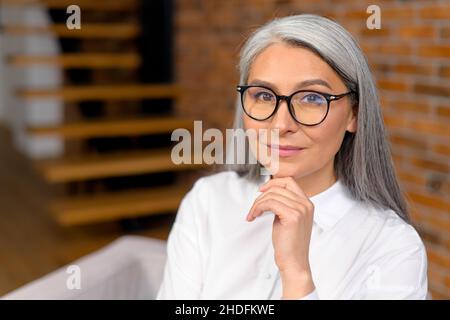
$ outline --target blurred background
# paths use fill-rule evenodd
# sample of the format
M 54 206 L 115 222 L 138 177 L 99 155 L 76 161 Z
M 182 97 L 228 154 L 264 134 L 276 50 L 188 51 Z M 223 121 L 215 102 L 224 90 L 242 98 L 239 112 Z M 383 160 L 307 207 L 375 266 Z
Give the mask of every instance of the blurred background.
M 197 178 L 211 172 L 211 168 L 199 165 L 174 166 L 170 158 L 172 131 L 178 128 L 193 129 L 193 120 L 203 120 L 203 128 L 231 128 L 236 95 L 238 51 L 244 40 L 254 29 L 274 17 L 302 13 L 315 13 L 335 19 L 355 36 L 366 54 L 380 91 L 383 115 L 387 126 L 397 173 L 410 205 L 412 219 L 426 245 L 429 262 L 429 284 L 433 299 L 450 299 L 450 0 L 384 0 L 380 1 L 348 0 L 337 1 L 325 0 L 96 0 L 0 0 L 0 295 L 12 290 L 107 244 L 126 233 L 166 239 L 181 199 Z M 381 30 L 369 30 L 366 25 L 368 5 L 377 4 L 381 10 Z M 66 13 L 67 6 L 74 4 L 81 8 L 81 29 L 68 29 L 66 22 L 73 13 Z

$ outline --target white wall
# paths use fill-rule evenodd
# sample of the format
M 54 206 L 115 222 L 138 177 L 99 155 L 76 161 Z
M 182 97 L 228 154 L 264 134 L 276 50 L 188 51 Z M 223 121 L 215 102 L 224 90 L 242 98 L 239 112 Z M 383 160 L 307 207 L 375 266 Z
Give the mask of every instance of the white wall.
M 52 136 L 39 138 L 29 135 L 26 129 L 30 126 L 42 126 L 57 125 L 63 121 L 63 102 L 55 100 L 22 100 L 14 93 L 20 89 L 58 88 L 63 84 L 63 72 L 60 67 L 39 65 L 23 67 L 16 67 L 3 63 L 0 82 L 2 91 L 1 97 L 1 116 L 3 121 L 12 130 L 14 142 L 17 148 L 32 158 L 43 158 L 57 156 L 63 152 L 63 142 L 60 138 Z M 60 53 L 58 38 L 48 34 L 39 34 L 14 36 L 2 34 L 1 58 L 4 62 L 9 55 L 22 54 L 56 55 Z M 29 5 L 25 6 L 3 6 L 0 11 L 0 19 L 5 25 L 12 24 L 18 24 L 36 26 L 45 26 L 51 23 L 47 10 L 39 5 Z

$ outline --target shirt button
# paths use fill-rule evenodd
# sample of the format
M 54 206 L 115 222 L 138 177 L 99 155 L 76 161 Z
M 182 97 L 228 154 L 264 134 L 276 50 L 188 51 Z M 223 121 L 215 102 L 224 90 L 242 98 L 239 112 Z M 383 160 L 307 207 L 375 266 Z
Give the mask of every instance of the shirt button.
M 268 272 L 265 276 L 265 279 L 268 279 L 266 280 L 271 279 L 272 275 L 269 273 Z

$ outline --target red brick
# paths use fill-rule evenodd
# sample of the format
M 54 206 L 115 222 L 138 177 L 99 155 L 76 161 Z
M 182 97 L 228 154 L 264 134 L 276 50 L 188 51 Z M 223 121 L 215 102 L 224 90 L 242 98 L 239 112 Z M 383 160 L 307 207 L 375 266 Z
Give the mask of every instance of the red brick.
M 446 39 L 450 38 L 450 27 L 442 27 L 441 31 L 440 32 L 440 36 L 445 39 Z
M 430 5 L 425 7 L 421 8 L 419 13 L 420 17 L 428 19 L 450 19 L 450 5 Z
M 411 7 L 405 6 L 398 6 L 400 7 L 392 8 L 382 8 L 382 19 L 393 20 L 409 19 L 413 18 L 414 14 L 414 9 L 411 5 Z
M 429 103 L 421 102 L 417 102 L 402 100 L 393 100 L 395 101 L 390 101 L 387 105 L 387 109 L 391 110 L 394 112 L 406 112 L 411 113 L 409 112 L 422 113 L 429 113 L 431 109 L 431 107 Z
M 439 282 L 435 288 L 435 286 L 431 286 L 429 289 L 429 290 L 431 294 L 431 299 L 434 300 L 448 300 L 449 295 L 448 293 L 448 289 L 442 289 L 442 288 Z
M 444 276 L 443 273 L 442 268 L 438 268 L 431 266 L 428 269 L 428 280 L 431 282 L 438 283 L 442 283 L 443 281 Z
M 414 165 L 421 168 L 431 170 L 429 171 L 434 171 L 446 174 L 449 173 L 449 164 L 444 161 L 442 161 L 442 162 L 430 159 L 419 158 L 417 157 L 412 157 L 411 162 Z
M 372 69 L 376 72 L 378 71 L 384 73 L 390 73 L 406 74 L 429 75 L 433 75 L 433 69 L 432 65 L 423 63 L 419 64 L 408 63 L 404 63 L 393 64 L 383 63 L 372 63 L 371 65 Z
M 405 55 L 409 55 L 412 53 L 412 49 L 410 45 L 407 43 L 401 44 L 397 44 L 383 43 L 376 47 L 378 53 L 382 54 L 397 55 L 401 55 L 401 56 Z
M 421 84 L 415 84 L 413 88 L 415 92 L 419 93 L 445 97 L 450 97 L 450 87 L 446 85 L 442 85 L 434 84 L 436 85 L 427 84 L 423 84 L 419 83 Z
M 428 217 L 428 221 L 435 229 L 439 231 L 435 233 L 437 233 L 443 235 L 450 233 L 450 220 L 446 219 L 444 215 L 446 211 L 447 213 L 450 212 L 447 202 L 447 207 L 441 216 L 436 215 L 432 215 Z
M 404 25 L 398 28 L 397 32 L 399 33 L 397 35 L 404 39 L 407 38 L 429 38 L 434 37 L 437 33 L 435 28 L 431 25 L 411 25 L 407 24 L 409 25 Z
M 398 128 L 402 128 L 406 127 L 407 123 L 408 123 L 406 119 L 403 117 L 399 115 L 391 116 L 393 115 L 383 114 L 384 121 L 387 126 L 397 127 Z
M 397 167 L 401 166 L 401 164 L 405 161 L 405 157 L 402 155 L 395 153 L 395 150 L 392 150 L 392 158 L 397 171 Z
M 449 202 L 444 200 L 437 196 L 426 194 L 422 194 L 415 192 L 408 192 L 408 196 L 415 201 L 423 205 L 445 211 L 450 212 L 450 204 Z M 450 233 L 450 224 L 447 223 L 448 230 Z
M 449 288 L 450 290 L 450 276 L 448 275 L 446 275 L 445 278 L 444 283 L 445 287 Z
M 353 19 L 363 21 L 365 22 L 369 16 L 369 14 L 364 10 L 359 9 L 357 10 L 345 10 L 344 16 L 345 20 L 349 19 Z
M 425 186 L 426 184 L 426 180 L 424 176 L 421 173 L 417 174 L 416 171 L 412 172 L 405 171 L 401 170 L 397 171 L 397 173 L 400 180 L 422 186 Z
M 426 133 L 438 135 L 442 135 L 442 136 L 446 137 L 450 136 L 450 127 L 446 124 L 441 123 L 431 120 L 425 119 L 422 119 L 418 120 L 412 120 L 406 123 L 405 122 L 405 126 L 411 129 L 415 130 L 415 134 L 422 133 Z
M 427 247 L 427 253 L 430 263 L 434 263 L 447 269 L 450 269 L 450 256 L 447 256 L 443 251 L 439 251 L 433 248 L 429 247 Z
M 439 70 L 439 73 L 440 77 L 449 77 L 450 79 L 450 66 L 441 66 Z
M 384 90 L 401 91 L 407 91 L 408 87 L 404 82 L 392 80 L 379 80 L 378 82 L 378 86 L 379 88 Z
M 390 141 L 395 145 L 405 146 L 406 147 L 419 150 L 425 150 L 427 147 L 427 142 L 422 139 L 420 139 L 406 135 L 402 134 L 390 134 Z
M 448 106 L 437 106 L 436 111 L 437 115 L 440 117 L 450 118 L 450 105 Z
M 388 28 L 374 29 L 368 29 L 367 27 L 363 27 L 360 31 L 360 35 L 370 37 L 385 37 L 389 36 L 391 32 L 390 31 Z
M 434 152 L 447 156 L 450 156 L 450 145 L 436 143 L 432 148 Z
M 434 57 L 449 58 L 450 56 L 450 45 L 443 44 L 431 45 L 433 44 L 429 44 L 427 45 L 421 45 L 418 50 L 418 52 L 420 56 L 429 57 Z
M 433 69 L 431 65 L 419 64 L 405 63 L 401 63 L 393 66 L 393 71 L 397 72 L 398 73 L 407 73 L 425 75 L 430 75 L 433 73 Z

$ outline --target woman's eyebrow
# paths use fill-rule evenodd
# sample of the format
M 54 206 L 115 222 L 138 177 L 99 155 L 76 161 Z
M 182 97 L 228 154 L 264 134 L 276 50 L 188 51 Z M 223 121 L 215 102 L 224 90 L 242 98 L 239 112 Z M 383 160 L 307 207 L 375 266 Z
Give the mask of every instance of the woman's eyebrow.
M 330 84 L 324 80 L 320 79 L 316 78 L 318 79 L 311 79 L 305 80 L 300 82 L 295 85 L 295 89 L 299 89 L 312 85 L 321 85 L 333 90 Z M 273 89 L 278 90 L 277 86 L 269 82 L 262 80 L 256 79 L 250 82 L 251 85 L 259 85 L 266 86 Z

